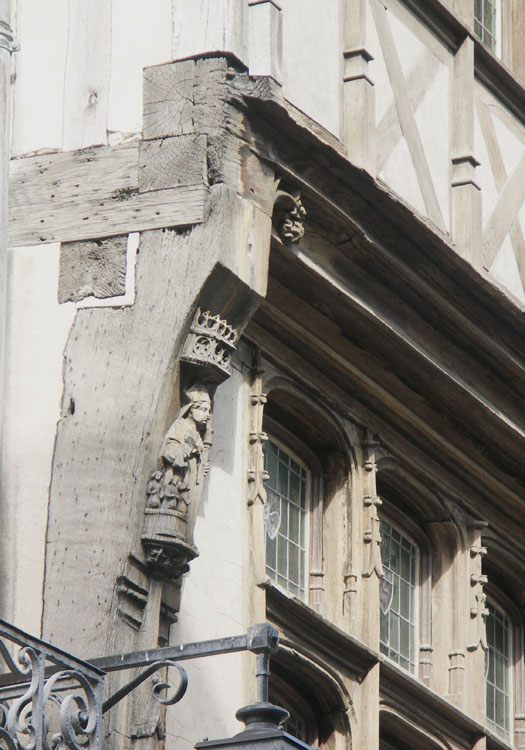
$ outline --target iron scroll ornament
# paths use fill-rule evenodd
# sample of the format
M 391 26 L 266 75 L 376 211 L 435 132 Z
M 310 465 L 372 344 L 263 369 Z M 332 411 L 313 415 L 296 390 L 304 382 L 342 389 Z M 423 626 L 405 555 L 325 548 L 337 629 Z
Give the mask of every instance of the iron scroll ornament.
M 152 686 L 152 693 L 154 700 L 164 705 L 173 705 L 181 700 L 187 690 L 188 682 L 187 672 L 183 668 L 173 660 L 166 659 L 155 662 L 138 674 L 135 678 L 130 681 L 104 702 L 102 706 L 102 715 L 110 709 L 142 683 L 150 676 L 161 669 L 168 667 L 173 667 L 179 672 L 180 680 L 179 684 L 172 696 L 161 698 L 161 692 L 171 687 L 169 683 L 165 682 L 158 682 Z

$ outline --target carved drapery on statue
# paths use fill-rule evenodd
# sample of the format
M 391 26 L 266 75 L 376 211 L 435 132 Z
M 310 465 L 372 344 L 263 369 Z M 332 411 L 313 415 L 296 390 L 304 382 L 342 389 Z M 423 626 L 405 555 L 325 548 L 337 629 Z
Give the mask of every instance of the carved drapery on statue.
M 199 554 L 192 539 L 201 496 L 204 478 L 208 470 L 208 455 L 212 438 L 211 419 L 213 394 L 217 385 L 229 376 L 231 355 L 235 348 L 236 332 L 224 319 L 198 310 L 184 345 L 181 360 L 185 364 L 184 379 L 189 384 L 183 389 L 179 414 L 166 433 L 160 451 L 157 468 L 151 473 L 146 491 L 147 495 L 142 540 L 148 566 L 156 574 L 168 579 L 176 578 L 188 570 L 188 563 Z

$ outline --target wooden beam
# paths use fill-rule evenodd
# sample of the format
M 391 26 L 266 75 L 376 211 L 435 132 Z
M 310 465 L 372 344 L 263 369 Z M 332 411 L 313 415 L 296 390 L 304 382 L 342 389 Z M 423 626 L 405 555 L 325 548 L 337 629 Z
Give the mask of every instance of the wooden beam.
M 411 107 L 414 111 L 433 81 L 440 68 L 440 62 L 430 49 L 425 48 L 413 70 L 408 75 L 406 79 L 406 88 Z M 399 120 L 395 100 L 389 107 L 383 116 L 376 129 L 377 147 L 377 171 L 381 172 L 403 135 Z
M 486 224 L 483 234 L 482 263 L 489 269 L 506 236 L 510 232 L 525 198 L 525 152 L 507 181 L 504 188 L 499 194 L 498 199 Z
M 428 216 L 440 229 L 445 230 L 445 225 L 442 215 L 432 176 L 407 90 L 406 84 L 390 27 L 384 11 L 375 3 L 371 4 L 389 78 L 395 98 L 401 128 L 405 136 L 410 155 L 412 159 L 418 182 Z
M 488 107 L 478 98 L 476 105 L 483 137 L 487 150 L 491 169 L 498 193 L 503 190 L 508 178 L 491 114 Z M 519 210 L 510 229 L 510 236 L 513 249 L 520 274 L 521 280 L 525 286 L 525 242 L 518 215 Z M 501 245 L 492 249 L 494 258 Z
M 68 29 L 68 46 L 65 70 L 64 93 L 63 134 L 63 148 L 69 150 L 107 142 L 107 124 L 108 102 L 111 68 L 110 50 L 111 46 L 111 3 L 101 0 L 86 3 L 81 0 L 69 0 Z
M 192 185 L 182 178 L 191 144 L 185 150 L 185 157 L 179 164 L 176 160 L 170 163 L 171 180 L 165 173 L 165 185 L 174 185 L 166 189 L 148 190 L 141 179 L 141 189 L 145 192 L 139 192 L 139 142 L 114 147 L 97 147 L 73 152 L 49 154 L 11 161 L 9 196 L 9 245 L 16 246 L 43 242 L 72 241 L 109 236 L 142 230 L 199 223 L 203 220 L 207 189 L 205 184 L 205 169 L 194 168 Z M 195 159 L 204 160 L 206 152 L 200 139 L 194 139 Z

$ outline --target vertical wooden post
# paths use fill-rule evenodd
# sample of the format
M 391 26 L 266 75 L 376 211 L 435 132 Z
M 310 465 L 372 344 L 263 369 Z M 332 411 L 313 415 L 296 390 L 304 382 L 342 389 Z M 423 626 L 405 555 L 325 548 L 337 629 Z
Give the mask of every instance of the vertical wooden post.
M 249 67 L 250 75 L 264 75 L 273 77 L 278 83 L 282 83 L 282 9 L 275 0 L 249 0 Z
M 479 164 L 474 155 L 474 44 L 471 38 L 467 37 L 456 53 L 454 64 L 452 140 L 451 222 L 452 236 L 458 252 L 470 262 L 474 262 L 479 251 L 481 230 L 481 195 L 480 188 L 475 180 L 475 170 Z
M 511 31 L 510 55 L 510 59 L 509 63 L 515 75 L 523 81 L 525 78 L 525 45 L 523 45 L 523 40 L 525 33 L 525 16 L 523 13 L 523 7 L 518 3 L 512 3 L 512 15 L 509 19 L 509 23 Z
M 0 159 L 0 424 L 3 424 L 3 401 L 5 374 L 7 268 L 8 177 L 9 167 L 10 98 L 10 56 L 15 48 L 10 22 L 10 0 L 0 0 Z M 0 499 L 0 604 L 3 616 L 9 618 L 12 611 L 12 586 L 9 585 L 11 580 L 13 539 L 10 532 L 12 525 L 7 500 L 3 495 Z M 2 469 L 0 456 L 0 477 Z
M 463 22 L 470 28 L 472 27 L 473 23 L 473 13 L 474 9 L 473 0 L 453 0 L 452 5 L 454 11 Z
M 355 164 L 362 167 L 374 175 L 376 170 L 375 123 L 375 104 L 374 85 L 369 72 L 369 62 L 373 59 L 366 47 L 366 14 L 367 6 L 365 0 L 345 0 L 344 13 L 344 42 L 343 55 L 344 59 L 343 80 L 343 137 L 348 156 Z

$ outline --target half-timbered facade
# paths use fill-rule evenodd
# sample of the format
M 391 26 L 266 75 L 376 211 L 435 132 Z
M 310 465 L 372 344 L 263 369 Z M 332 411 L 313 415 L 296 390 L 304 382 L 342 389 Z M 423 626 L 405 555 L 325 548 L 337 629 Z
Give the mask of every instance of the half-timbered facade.
M 8 238 L 1 269 L 7 280 L 0 520 L 0 617 L 83 659 L 235 635 L 266 619 L 279 630 L 280 648 L 272 658 L 269 699 L 290 712 L 286 730 L 309 745 L 331 748 L 457 750 L 525 749 L 524 526 L 525 95 L 524 10 L 520 0 L 117 0 L 6 1 L 0 8 L 19 48 L 8 39 L 0 48 L 0 69 L 10 72 L 10 142 Z M 255 700 L 252 653 L 209 658 L 188 667 L 189 689 L 181 704 L 163 712 L 145 684 L 107 715 L 103 742 L 108 748 L 190 748 L 202 738 L 230 737 L 239 730 L 234 711 Z M 106 691 L 115 691 L 125 678 L 117 672 L 106 679 Z

